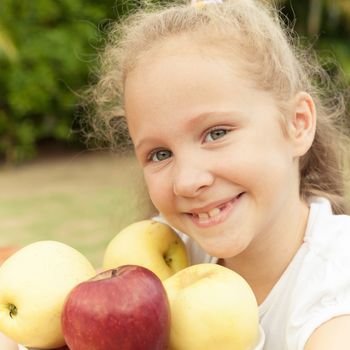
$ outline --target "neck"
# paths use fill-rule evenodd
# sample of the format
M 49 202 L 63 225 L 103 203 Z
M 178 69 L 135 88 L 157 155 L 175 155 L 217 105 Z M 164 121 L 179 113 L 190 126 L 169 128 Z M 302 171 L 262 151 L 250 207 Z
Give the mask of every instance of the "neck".
M 288 211 L 283 208 L 284 213 L 282 219 L 279 223 L 276 223 L 266 232 L 261 233 L 253 243 L 242 253 L 232 258 L 218 260 L 220 264 L 235 271 L 245 278 L 253 290 L 257 299 L 258 304 L 261 304 L 283 273 L 291 261 L 302 244 L 306 228 L 309 209 L 305 202 L 298 201 L 298 203 L 291 206 Z

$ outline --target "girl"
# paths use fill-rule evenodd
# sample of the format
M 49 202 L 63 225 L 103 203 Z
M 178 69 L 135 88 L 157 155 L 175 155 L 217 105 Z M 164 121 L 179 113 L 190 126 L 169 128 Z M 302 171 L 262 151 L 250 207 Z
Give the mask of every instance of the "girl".
M 341 156 L 342 145 L 347 140 L 340 130 L 344 104 L 324 100 L 314 84 L 323 75 L 316 63 L 309 61 L 305 54 L 292 44 L 292 35 L 284 26 L 275 9 L 264 3 L 252 0 L 229 0 L 222 3 L 210 1 L 193 6 L 185 4 L 138 13 L 126 20 L 123 26 L 118 23 L 111 32 L 109 43 L 102 57 L 102 67 L 98 81 L 87 98 L 95 104 L 92 123 L 98 137 L 110 138 L 114 146 L 119 144 L 118 136 L 127 125 L 145 180 L 151 200 L 163 219 L 178 230 L 186 243 L 193 263 L 210 262 L 220 264 L 236 271 L 248 281 L 259 303 L 260 321 L 266 335 L 265 350 L 344 350 L 350 348 L 350 220 L 345 214 Z
M 295 350 L 350 349 L 350 218 L 344 215 L 344 195 L 340 152 L 346 139 L 342 132 L 343 102 L 323 99 L 315 84 L 324 75 L 316 64 L 292 43 L 292 34 L 285 28 L 276 10 L 265 3 L 252 0 L 229 0 L 222 3 L 201 3 L 197 6 L 181 5 L 135 14 L 121 28 L 119 24 L 112 30 L 109 44 L 104 52 L 99 80 L 89 97 L 96 102 L 97 117 L 94 121 L 100 135 L 111 136 L 114 143 L 122 125 L 119 115 L 124 114 L 135 152 L 143 171 L 150 198 L 164 220 L 181 232 L 192 258 L 192 263 L 213 262 L 235 270 L 248 281 L 259 303 L 260 321 L 266 335 L 265 350 Z

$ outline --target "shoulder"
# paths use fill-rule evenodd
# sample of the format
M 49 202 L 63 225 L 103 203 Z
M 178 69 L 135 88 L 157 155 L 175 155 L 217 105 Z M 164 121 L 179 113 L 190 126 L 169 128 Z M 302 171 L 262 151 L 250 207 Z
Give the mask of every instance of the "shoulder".
M 310 206 L 310 215 L 307 230 L 305 236 L 305 241 L 310 251 L 321 258 L 328 260 L 331 260 L 339 255 L 344 255 L 350 259 L 350 255 L 348 253 L 348 249 L 350 242 L 350 216 L 346 215 L 336 215 L 332 213 L 331 206 L 327 199 L 319 197 L 311 199 Z
M 350 314 L 350 256 L 349 252 L 350 242 L 350 217 L 345 215 L 334 215 L 331 211 L 329 202 L 321 198 L 311 203 L 310 217 L 305 239 L 304 248 L 306 252 L 299 272 L 292 299 L 292 307 L 289 324 L 290 335 L 289 339 L 293 349 L 304 349 L 304 345 L 311 336 L 321 325 L 326 324 L 336 317 L 345 317 L 347 321 Z
M 330 349 L 345 350 L 350 348 L 350 335 L 349 331 L 350 327 L 350 315 L 336 317 L 326 322 L 316 329 L 310 337 L 307 342 L 305 346 L 305 350 L 326 350 Z
M 341 293 L 341 291 L 346 291 L 350 298 L 350 256 L 349 252 L 350 242 L 350 217 L 346 215 L 334 215 L 331 211 L 329 203 L 324 200 L 313 208 L 311 207 L 309 225 L 305 237 L 304 247 L 306 252 L 300 273 L 300 279 L 304 284 L 305 291 L 314 291 L 314 293 L 322 291 L 329 296 L 335 297 L 335 293 Z

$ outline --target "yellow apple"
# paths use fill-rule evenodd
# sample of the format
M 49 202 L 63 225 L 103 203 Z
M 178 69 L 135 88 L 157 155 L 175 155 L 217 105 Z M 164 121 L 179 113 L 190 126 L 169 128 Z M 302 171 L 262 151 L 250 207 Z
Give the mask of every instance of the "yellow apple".
M 39 241 L 28 245 L 16 252 L 3 263 L 0 268 L 0 331 L 17 342 L 28 347 L 47 349 L 60 347 L 65 344 L 61 328 L 61 316 L 64 300 L 73 287 L 83 281 L 93 277 L 96 273 L 92 265 L 80 252 L 65 244 L 55 241 Z
M 258 306 L 254 295 L 249 285 L 241 276 L 229 269 L 215 264 L 197 264 L 184 269 L 163 282 L 168 295 L 171 311 L 171 322 L 170 350 L 192 350 L 196 349 L 205 350 L 253 350 L 259 341 L 259 329 Z
M 184 244 L 181 239 L 172 228 L 165 224 L 151 220 L 145 220 L 131 224 L 118 233 L 110 242 L 104 254 L 103 265 L 103 269 L 110 269 L 129 264 L 139 265 L 147 268 L 156 274 L 162 281 L 189 265 L 186 249 Z

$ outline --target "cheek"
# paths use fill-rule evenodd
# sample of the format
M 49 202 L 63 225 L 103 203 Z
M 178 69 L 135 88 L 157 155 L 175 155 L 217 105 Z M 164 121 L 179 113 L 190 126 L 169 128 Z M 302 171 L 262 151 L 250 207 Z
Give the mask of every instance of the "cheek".
M 220 171 L 225 176 L 248 190 L 268 192 L 271 188 L 274 189 L 282 185 L 286 185 L 286 181 L 290 181 L 294 171 L 292 160 L 285 151 L 280 149 L 276 146 L 265 143 L 263 147 L 252 142 L 244 147 L 235 150 L 231 155 L 227 154 L 225 162 L 221 162 Z
M 170 200 L 172 192 L 171 191 L 171 187 L 170 183 L 169 178 L 164 177 L 156 174 L 152 174 L 145 172 L 144 175 L 145 181 L 151 201 L 156 208 L 161 211 L 164 212 L 166 208 L 170 205 L 171 201 Z

